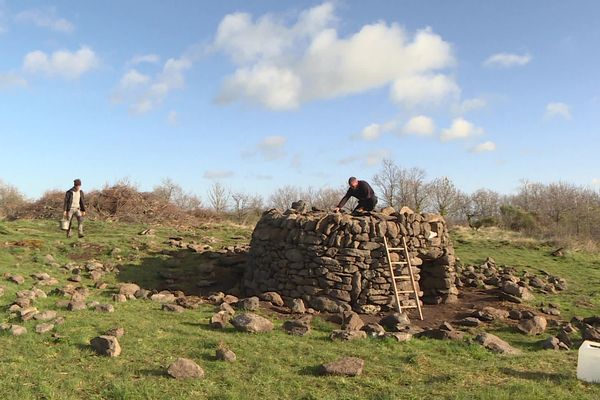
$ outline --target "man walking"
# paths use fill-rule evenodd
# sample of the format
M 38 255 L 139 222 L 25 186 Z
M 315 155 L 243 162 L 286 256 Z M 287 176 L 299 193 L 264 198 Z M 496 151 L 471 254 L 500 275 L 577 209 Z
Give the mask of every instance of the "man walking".
M 351 196 L 358 199 L 358 204 L 353 212 L 372 211 L 375 207 L 378 200 L 371 186 L 366 181 L 360 180 L 354 177 L 349 177 L 348 183 L 350 187 L 335 209 L 337 211 L 344 206 Z
M 69 222 L 67 233 L 67 238 L 71 238 L 71 230 L 73 217 L 76 216 L 78 223 L 78 235 L 80 238 L 84 237 L 83 230 L 83 218 L 85 215 L 85 209 L 84 194 L 81 188 L 81 179 L 74 179 L 74 187 L 70 189 L 66 192 L 64 203 L 64 216 Z

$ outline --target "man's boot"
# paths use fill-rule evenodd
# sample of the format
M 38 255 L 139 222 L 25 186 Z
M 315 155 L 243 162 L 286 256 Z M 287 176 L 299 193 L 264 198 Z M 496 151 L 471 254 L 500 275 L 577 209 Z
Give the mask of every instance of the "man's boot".
M 71 235 L 71 230 L 69 230 L 71 229 L 67 230 L 67 238 L 71 238 L 72 234 Z

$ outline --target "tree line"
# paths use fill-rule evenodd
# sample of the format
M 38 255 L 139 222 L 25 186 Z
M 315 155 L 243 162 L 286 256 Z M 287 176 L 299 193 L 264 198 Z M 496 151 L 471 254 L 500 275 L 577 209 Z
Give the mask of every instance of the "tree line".
M 497 226 L 507 229 L 556 238 L 571 238 L 600 240 L 600 192 L 589 187 L 575 185 L 567 182 L 540 183 L 523 181 L 515 193 L 507 195 L 483 188 L 470 193 L 463 192 L 449 177 L 437 177 L 429 180 L 424 169 L 403 167 L 388 158 L 370 181 L 380 199 L 379 206 L 384 207 L 391 206 L 398 210 L 405 205 L 416 212 L 430 212 L 440 214 L 452 224 L 467 225 L 475 229 L 487 226 Z M 324 210 L 334 208 L 346 190 L 346 186 L 317 188 L 288 185 L 278 188 L 268 197 L 237 190 L 232 190 L 219 182 L 214 182 L 209 188 L 204 201 L 197 195 L 186 191 L 171 179 L 165 179 L 151 191 L 151 195 L 187 212 L 209 212 L 217 216 L 228 218 L 240 223 L 254 223 L 264 210 L 270 208 L 287 209 L 295 200 L 303 200 L 311 206 Z M 25 198 L 17 188 L 0 180 L 0 219 L 16 215 L 17 211 L 31 202 Z M 118 181 L 121 186 L 136 189 L 129 181 Z M 355 205 L 350 202 L 346 207 L 351 208 Z

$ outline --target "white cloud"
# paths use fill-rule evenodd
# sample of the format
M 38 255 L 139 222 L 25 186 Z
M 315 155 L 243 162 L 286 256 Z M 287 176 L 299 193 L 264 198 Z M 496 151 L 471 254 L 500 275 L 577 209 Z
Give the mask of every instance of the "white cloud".
M 565 103 L 561 102 L 553 102 L 546 105 L 545 117 L 548 118 L 560 117 L 568 120 L 572 118 L 571 112 L 570 110 L 570 106 Z
M 420 136 L 427 136 L 432 135 L 435 131 L 435 126 L 434 121 L 430 118 L 423 115 L 419 115 L 412 118 L 406 123 L 402 129 L 402 133 L 407 134 L 412 134 Z
M 496 150 L 496 145 L 494 142 L 490 141 L 486 141 L 486 142 L 481 143 L 471 148 L 470 149 L 471 152 L 476 153 L 487 152 L 491 152 Z
M 130 111 L 136 114 L 142 114 L 153 110 L 161 104 L 169 93 L 174 90 L 179 90 L 185 87 L 185 77 L 184 73 L 192 66 L 192 62 L 185 57 L 168 59 L 164 64 L 161 71 L 152 76 L 146 75 L 141 73 L 135 69 L 131 69 L 126 72 L 121 79 L 119 84 L 112 97 L 114 102 L 128 102 Z
M 168 113 L 167 118 L 168 123 L 173 126 L 177 125 L 178 121 L 178 113 L 175 111 L 173 110 Z
M 15 87 L 23 87 L 27 86 L 27 80 L 18 74 L 14 72 L 8 72 L 4 73 L 0 73 L 0 90 L 9 89 Z
M 206 170 L 202 176 L 206 179 L 223 179 L 233 177 L 234 175 L 233 171 L 227 170 Z
M 381 149 L 383 150 L 378 150 L 372 151 L 368 153 L 364 160 L 365 165 L 370 166 L 372 166 L 380 164 L 384 159 L 389 158 L 390 158 L 391 154 L 390 150 L 385 149 Z
M 99 63 L 99 59 L 91 48 L 84 46 L 74 52 L 66 50 L 55 51 L 51 55 L 39 50 L 30 52 L 24 57 L 23 68 L 26 72 L 34 74 L 41 73 L 51 77 L 56 76 L 66 79 L 77 79 L 83 74 L 97 67 Z
M 42 28 L 47 28 L 54 31 L 66 33 L 74 32 L 75 26 L 69 21 L 56 15 L 56 7 L 46 7 L 44 8 L 38 8 L 26 10 L 19 13 L 15 16 L 15 21 L 22 23 L 29 23 Z
M 258 144 L 257 148 L 260 154 L 267 160 L 272 160 L 284 158 L 285 154 L 284 147 L 287 141 L 287 137 L 275 135 L 266 137 Z
M 592 182 L 592 185 L 596 186 L 600 186 L 600 178 L 593 178 L 591 184 Z
M 384 133 L 388 132 L 392 130 L 396 127 L 396 122 L 391 121 L 383 124 L 374 123 L 367 126 L 363 128 L 361 132 L 354 136 L 368 141 L 377 139 Z
M 283 110 L 296 108 L 302 103 L 317 99 L 326 99 L 360 92 L 392 84 L 397 81 L 398 90 L 393 90 L 393 97 L 402 103 L 419 104 L 425 102 L 440 102 L 443 96 L 455 94 L 459 89 L 451 78 L 436 72 L 452 66 L 454 62 L 451 46 L 427 27 L 411 36 L 399 25 L 380 22 L 363 26 L 360 30 L 346 37 L 338 37 L 333 3 L 328 2 L 304 11 L 291 23 L 281 18 L 268 14 L 253 20 L 251 15 L 244 13 L 228 14 L 220 23 L 213 46 L 228 55 L 237 67 L 236 71 L 225 80 L 217 99 L 221 103 L 240 101 L 256 103 L 273 110 Z M 409 94 L 403 94 L 406 87 L 414 87 L 413 80 L 421 84 Z
M 486 99 L 480 98 L 472 98 L 470 99 L 466 99 L 455 106 L 453 111 L 458 114 L 464 114 L 486 107 L 487 103 Z
M 384 149 L 378 150 L 373 150 L 367 153 L 368 154 L 351 155 L 338 160 L 338 164 L 342 165 L 346 165 L 358 163 L 362 164 L 364 166 L 372 166 L 380 164 L 385 158 L 390 158 L 391 154 L 390 150 Z
M 272 180 L 273 178 L 273 176 L 268 174 L 256 174 L 255 177 L 256 179 L 261 180 Z
M 134 69 L 131 69 L 124 74 L 120 81 L 120 87 L 123 89 L 133 88 L 134 87 L 145 84 L 151 80 L 149 76 L 141 73 Z
M 412 107 L 423 104 L 439 104 L 449 98 L 458 98 L 460 93 L 459 87 L 450 77 L 440 74 L 432 76 L 422 75 L 410 76 L 396 80 L 391 87 L 391 96 L 392 100 L 401 105 Z
M 154 54 L 142 54 L 144 55 L 138 55 L 134 56 L 131 60 L 129 60 L 128 64 L 133 65 L 144 63 L 156 64 L 160 62 L 160 58 L 158 55 Z
M 492 55 L 484 61 L 484 65 L 489 67 L 508 68 L 516 66 L 522 66 L 528 64 L 532 59 L 531 55 L 527 54 L 521 54 L 523 55 L 508 53 L 497 53 Z
M 442 131 L 441 138 L 442 141 L 446 141 L 458 139 L 465 139 L 474 136 L 480 135 L 484 133 L 483 129 L 475 126 L 470 122 L 462 118 L 455 118 L 452 123 L 451 127 Z

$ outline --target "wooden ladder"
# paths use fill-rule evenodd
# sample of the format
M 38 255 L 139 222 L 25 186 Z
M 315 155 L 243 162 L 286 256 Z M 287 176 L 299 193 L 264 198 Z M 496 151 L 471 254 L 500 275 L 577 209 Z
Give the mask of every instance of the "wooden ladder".
M 419 299 L 418 290 L 414 276 L 405 237 L 402 237 L 402 247 L 395 248 L 389 247 L 387 239 L 384 235 L 384 241 L 386 252 L 388 262 L 392 279 L 392 283 L 398 312 L 401 313 L 403 309 L 416 308 L 418 311 L 420 320 L 423 320 L 423 316 L 421 306 Z M 401 306 L 399 295 L 402 294 L 412 294 L 416 305 Z M 397 285 L 396 281 L 407 281 L 408 279 L 411 282 L 412 290 L 405 290 L 399 291 Z M 398 251 L 402 252 L 404 261 L 391 261 L 390 251 Z M 408 275 L 403 275 L 400 273 L 397 277 L 394 271 L 396 265 L 400 265 L 400 272 L 403 266 L 408 267 Z

